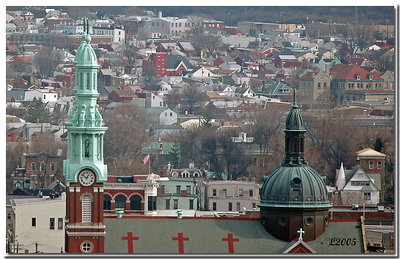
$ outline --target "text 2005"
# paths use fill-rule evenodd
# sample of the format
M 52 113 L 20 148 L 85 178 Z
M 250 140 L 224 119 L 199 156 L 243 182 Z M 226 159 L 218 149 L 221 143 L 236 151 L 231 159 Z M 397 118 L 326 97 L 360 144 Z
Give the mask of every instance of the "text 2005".
M 335 238 L 331 238 L 329 245 L 332 246 L 355 246 L 357 244 L 356 239 L 357 238 L 339 238 L 333 237 Z

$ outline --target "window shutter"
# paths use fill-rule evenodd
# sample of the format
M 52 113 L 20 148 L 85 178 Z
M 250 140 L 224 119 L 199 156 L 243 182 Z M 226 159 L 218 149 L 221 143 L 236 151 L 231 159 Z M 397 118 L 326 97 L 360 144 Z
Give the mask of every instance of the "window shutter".
M 91 221 L 91 198 L 87 195 L 83 197 L 82 202 L 82 223 L 90 223 Z

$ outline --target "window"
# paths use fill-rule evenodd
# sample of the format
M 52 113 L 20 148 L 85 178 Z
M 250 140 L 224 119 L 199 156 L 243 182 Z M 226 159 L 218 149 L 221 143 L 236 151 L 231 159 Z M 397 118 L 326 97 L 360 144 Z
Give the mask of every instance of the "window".
M 162 102 L 160 102 L 160 108 L 162 106 Z M 167 116 L 167 113 L 164 114 Z
M 118 195 L 115 200 L 115 208 L 117 209 L 121 209 L 125 210 L 126 206 L 126 198 L 122 195 Z
M 256 166 L 257 164 L 257 159 L 255 156 L 253 159 L 253 166 Z
M 80 249 L 82 253 L 91 253 L 93 250 L 93 243 L 89 241 L 85 241 L 80 245 Z
M 216 191 L 218 190 L 214 189 L 213 190 L 213 196 L 216 196 Z
M 148 210 L 151 211 L 156 210 L 156 196 L 149 196 L 148 199 Z
M 133 210 L 141 210 L 141 201 L 142 201 L 140 196 L 136 195 L 135 195 L 131 198 L 130 203 L 130 209 Z
M 364 195 L 364 200 L 371 200 L 371 192 L 365 192 Z
M 191 194 L 191 186 L 189 185 L 186 186 L 187 194 Z
M 174 113 L 170 112 L 170 116 L 174 115 L 172 114 Z
M 32 219 L 32 226 L 35 227 L 36 227 L 37 223 L 36 219 L 34 216 Z
M 90 223 L 91 221 L 91 197 L 89 195 L 85 195 L 82 199 L 82 223 Z
M 166 209 L 169 210 L 170 208 L 170 199 L 166 199 Z
M 230 201 L 228 204 L 228 210 L 231 211 L 232 211 L 232 204 Z
M 40 165 L 40 169 L 41 171 L 45 171 L 45 163 L 41 163 Z
M 189 200 L 189 209 L 192 210 L 194 209 L 194 200 Z
M 321 83 L 318 83 L 318 88 L 321 88 Z
M 374 167 L 374 162 L 373 161 L 369 161 L 369 169 L 373 169 Z
M 243 189 L 239 189 L 239 196 L 242 197 L 243 195 Z
M 377 164 L 377 169 L 382 169 L 382 161 L 378 161 Z
M 50 229 L 55 229 L 55 218 L 50 218 Z
M 7 219 L 11 219 L 11 213 L 7 213 Z
M 178 185 L 176 187 L 176 193 L 179 194 L 181 193 L 181 187 L 182 186 Z
M 46 95 L 43 95 L 43 99 L 46 99 Z
M 325 81 L 324 83 L 324 88 L 328 87 L 327 86 L 327 83 Z
M 36 164 L 37 163 L 33 162 L 31 164 L 31 168 L 34 172 L 36 169 Z
M 241 208 L 240 203 L 241 202 L 237 202 L 236 205 L 236 210 L 239 211 L 240 211 Z
M 217 209 L 217 207 L 216 202 L 213 202 L 213 211 L 216 211 Z
M 103 210 L 111 210 L 111 197 L 108 195 L 104 195 L 103 202 Z
M 251 188 L 249 191 L 249 196 L 252 197 L 253 197 L 253 190 Z
M 63 227 L 63 218 L 58 218 L 58 229 L 60 230 L 61 229 L 62 231 Z
M 165 112 L 165 116 L 167 116 L 167 112 Z M 161 107 L 161 103 L 160 101 L 160 105 Z
M 174 209 L 178 209 L 178 199 L 174 199 Z
M 86 82 L 87 88 L 89 91 L 90 87 L 90 73 L 87 73 L 86 76 Z
M 53 163 L 50 164 L 51 171 L 54 171 L 55 169 L 55 164 Z
M 252 208 L 255 209 L 256 207 L 256 203 L 252 203 Z

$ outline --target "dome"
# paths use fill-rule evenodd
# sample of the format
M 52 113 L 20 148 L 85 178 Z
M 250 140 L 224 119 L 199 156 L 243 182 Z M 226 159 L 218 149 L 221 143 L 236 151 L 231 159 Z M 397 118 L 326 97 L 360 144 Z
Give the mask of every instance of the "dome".
M 260 193 L 261 199 L 259 207 L 268 207 L 319 208 L 323 208 L 330 207 L 325 181 L 325 179 L 309 166 L 284 166 L 277 167 L 269 176 L 267 176 Z
M 87 66 L 90 67 L 99 67 L 99 66 L 97 62 L 97 58 L 95 53 L 93 49 L 90 44 L 90 39 L 91 41 L 90 35 L 84 33 L 82 37 L 83 41 L 79 47 L 77 51 L 76 56 L 74 62 L 76 66 L 83 67 Z
M 294 103 L 291 110 L 288 115 L 286 121 L 286 131 L 306 131 L 306 128 L 305 130 L 303 119 L 296 103 Z

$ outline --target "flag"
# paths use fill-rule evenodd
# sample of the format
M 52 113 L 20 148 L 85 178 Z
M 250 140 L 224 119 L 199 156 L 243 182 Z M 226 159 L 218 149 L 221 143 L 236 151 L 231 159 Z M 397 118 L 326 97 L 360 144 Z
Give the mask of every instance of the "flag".
M 149 154 L 145 156 L 143 160 L 143 164 L 147 164 L 148 163 L 150 156 L 149 158 Z

